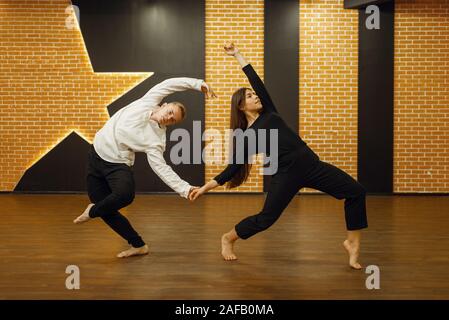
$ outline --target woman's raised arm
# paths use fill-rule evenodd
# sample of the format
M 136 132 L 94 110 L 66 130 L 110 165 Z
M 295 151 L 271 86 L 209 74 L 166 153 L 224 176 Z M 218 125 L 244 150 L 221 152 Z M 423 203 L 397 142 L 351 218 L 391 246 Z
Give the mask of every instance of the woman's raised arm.
M 233 56 L 237 59 L 248 79 L 253 89 L 259 98 L 263 106 L 265 112 L 273 112 L 277 113 L 277 109 L 272 101 L 270 96 L 263 82 L 258 75 L 251 65 L 246 60 L 232 42 L 224 46 L 226 54 Z

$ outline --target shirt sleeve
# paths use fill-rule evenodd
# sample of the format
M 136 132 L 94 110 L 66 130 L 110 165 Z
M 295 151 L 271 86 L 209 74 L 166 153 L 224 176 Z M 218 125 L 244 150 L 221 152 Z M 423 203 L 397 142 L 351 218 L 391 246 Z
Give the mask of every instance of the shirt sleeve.
M 246 75 L 253 89 L 261 101 L 265 112 L 273 112 L 277 113 L 277 110 L 271 99 L 270 95 L 266 89 L 264 84 L 256 72 L 253 68 L 251 64 L 249 64 L 242 68 L 242 69 Z
M 167 96 L 173 93 L 183 91 L 190 89 L 194 90 L 201 91 L 201 87 L 204 82 L 203 80 L 193 78 L 182 77 L 178 78 L 171 78 L 161 82 L 150 89 L 141 99 L 145 102 L 154 105 L 158 104 Z
M 244 164 L 248 163 L 251 156 L 257 154 L 257 150 L 250 150 L 247 139 L 244 139 L 243 148 L 236 146 L 235 150 L 231 155 L 233 160 L 232 163 L 228 164 L 226 168 L 218 175 L 214 179 L 220 186 L 231 180 L 242 168 Z M 253 128 L 246 130 L 255 130 Z M 239 144 L 236 139 L 237 146 Z M 240 134 L 243 135 L 243 133 Z
M 213 179 L 214 180 L 220 185 L 224 185 L 225 183 L 229 181 L 233 178 L 235 174 L 237 174 L 239 170 L 243 167 L 243 164 L 229 164 L 222 172 Z
M 163 158 L 164 146 L 158 145 L 153 147 L 146 152 L 148 161 L 150 166 L 160 179 L 172 189 L 176 192 L 182 197 L 187 198 L 191 187 L 191 185 L 185 181 L 181 179 L 165 161 L 164 156 Z

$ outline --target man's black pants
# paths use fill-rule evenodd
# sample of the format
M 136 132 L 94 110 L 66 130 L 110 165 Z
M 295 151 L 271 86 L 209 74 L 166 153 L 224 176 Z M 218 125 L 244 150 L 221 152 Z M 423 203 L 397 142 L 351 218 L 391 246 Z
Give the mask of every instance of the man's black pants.
M 140 247 L 146 244 L 131 225 L 127 218 L 122 215 L 118 210 L 127 206 L 133 201 L 135 194 L 135 186 L 133 173 L 130 167 L 125 164 L 111 163 L 104 160 L 96 153 L 93 145 L 88 154 L 88 166 L 87 183 L 88 195 L 91 202 L 95 204 L 90 210 L 89 215 L 91 218 L 100 217 L 118 234 L 134 247 Z

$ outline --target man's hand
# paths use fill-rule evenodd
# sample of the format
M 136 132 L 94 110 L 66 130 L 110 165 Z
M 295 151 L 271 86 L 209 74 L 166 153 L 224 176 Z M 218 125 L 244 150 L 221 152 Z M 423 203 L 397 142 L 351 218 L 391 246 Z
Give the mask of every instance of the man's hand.
M 200 188 L 197 186 L 191 186 L 190 191 L 189 189 L 189 193 L 187 199 L 191 200 L 190 199 L 192 192 L 193 192 L 198 189 Z
M 239 51 L 235 46 L 233 42 L 226 44 L 224 47 L 225 52 L 229 55 L 234 56 L 238 53 L 239 53 Z
M 201 91 L 206 95 L 206 98 L 215 98 L 217 97 L 215 93 L 211 87 L 205 82 L 204 82 L 201 87 Z
M 203 185 L 203 187 L 199 188 L 196 188 L 189 193 L 189 200 L 193 202 L 194 201 L 200 196 L 206 192 Z

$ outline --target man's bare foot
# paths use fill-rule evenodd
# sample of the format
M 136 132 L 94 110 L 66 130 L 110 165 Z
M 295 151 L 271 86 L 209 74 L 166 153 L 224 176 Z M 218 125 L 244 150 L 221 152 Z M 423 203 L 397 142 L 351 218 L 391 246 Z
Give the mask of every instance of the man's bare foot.
M 349 257 L 349 264 L 351 268 L 358 270 L 362 269 L 362 266 L 358 263 L 359 251 L 359 244 L 354 242 L 350 242 L 349 240 L 345 240 L 343 243 L 344 248 L 345 248 L 348 253 Z
M 149 249 L 148 245 L 144 245 L 144 246 L 137 248 L 132 247 L 122 252 L 117 255 L 118 258 L 125 258 L 133 256 L 141 255 L 145 255 L 149 253 Z
M 230 240 L 227 234 L 223 234 L 222 238 L 221 239 L 222 252 L 221 253 L 224 259 L 228 261 L 237 260 L 237 256 L 234 254 L 233 249 L 234 244 L 235 240 Z
M 95 206 L 92 203 L 88 205 L 84 212 L 73 221 L 76 224 L 78 224 L 86 222 L 91 219 L 89 215 L 89 212 L 92 206 Z

